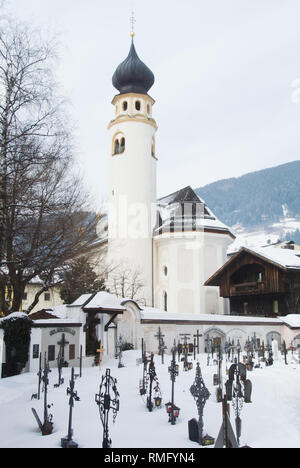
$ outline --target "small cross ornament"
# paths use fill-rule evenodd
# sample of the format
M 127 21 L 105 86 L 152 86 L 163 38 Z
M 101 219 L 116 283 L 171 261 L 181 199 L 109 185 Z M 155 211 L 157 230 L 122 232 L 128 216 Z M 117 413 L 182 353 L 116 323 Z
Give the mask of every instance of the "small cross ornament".
M 101 369 L 102 360 L 103 354 L 105 350 L 102 345 L 102 342 L 100 341 L 99 349 L 97 349 L 97 351 L 99 354 L 99 369 Z

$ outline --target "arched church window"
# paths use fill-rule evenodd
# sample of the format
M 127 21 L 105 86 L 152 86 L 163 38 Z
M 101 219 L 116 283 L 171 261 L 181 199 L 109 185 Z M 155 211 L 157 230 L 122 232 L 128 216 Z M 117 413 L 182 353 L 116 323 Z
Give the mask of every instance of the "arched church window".
M 135 107 L 137 111 L 140 111 L 141 109 L 141 102 L 140 101 L 136 101 L 135 103 Z
M 168 298 L 166 290 L 163 294 L 164 306 L 164 311 L 167 311 L 168 307 Z
M 114 140 L 113 147 L 113 155 L 115 155 L 123 153 L 125 150 L 125 137 L 121 137 L 119 134 Z
M 114 150 L 113 154 L 115 155 L 120 153 L 120 146 L 119 141 L 117 138 L 114 143 Z
M 128 109 L 128 105 L 127 101 L 124 101 L 122 107 L 124 112 L 125 111 Z
M 125 138 L 123 137 L 121 138 L 120 147 L 120 153 L 123 153 L 125 150 Z

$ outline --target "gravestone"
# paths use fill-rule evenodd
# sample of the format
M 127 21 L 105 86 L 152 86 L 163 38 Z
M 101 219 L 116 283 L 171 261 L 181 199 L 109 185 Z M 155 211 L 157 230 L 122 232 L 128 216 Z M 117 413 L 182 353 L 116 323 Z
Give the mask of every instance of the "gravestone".
M 194 442 L 199 442 L 199 428 L 197 419 L 194 418 L 190 420 L 189 419 L 188 424 L 189 440 L 193 441 Z

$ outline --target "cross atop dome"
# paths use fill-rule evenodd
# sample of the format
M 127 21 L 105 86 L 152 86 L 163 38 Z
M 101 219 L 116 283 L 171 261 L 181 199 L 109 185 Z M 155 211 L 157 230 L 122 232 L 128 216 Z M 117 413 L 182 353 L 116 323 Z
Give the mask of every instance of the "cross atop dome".
M 134 14 L 134 10 L 132 13 L 132 16 L 130 18 L 131 27 L 131 31 L 130 36 L 133 38 L 135 35 L 134 29 L 134 25 L 136 22 Z

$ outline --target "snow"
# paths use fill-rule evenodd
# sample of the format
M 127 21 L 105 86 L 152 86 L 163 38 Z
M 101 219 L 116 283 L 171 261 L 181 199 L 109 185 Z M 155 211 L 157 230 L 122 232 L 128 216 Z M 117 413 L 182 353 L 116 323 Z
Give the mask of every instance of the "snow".
M 231 255 L 237 252 L 241 247 L 245 247 L 250 249 L 254 248 L 259 248 L 265 246 L 269 244 L 273 244 L 277 243 L 280 239 L 279 233 L 273 234 L 261 231 L 254 231 L 256 232 L 248 233 L 238 234 L 234 242 L 228 247 L 227 255 Z M 237 233 L 237 229 L 234 227 L 232 227 L 233 231 Z
M 110 293 L 103 291 L 97 293 L 93 298 L 91 294 L 84 294 L 81 296 L 74 302 L 67 307 L 82 307 L 85 303 L 85 309 L 94 308 L 111 309 L 113 310 L 118 309 L 125 310 L 125 307 L 122 306 L 121 303 L 125 298 L 120 299 L 116 296 Z
M 165 312 L 161 310 L 149 307 L 144 307 L 141 312 L 141 319 L 148 320 L 166 320 L 187 321 L 212 322 L 239 322 L 243 323 L 247 322 L 252 323 L 250 322 L 272 323 L 279 325 L 283 321 L 276 318 L 255 317 L 247 316 L 220 315 L 212 314 L 189 314 L 175 313 Z
M 300 328 L 300 315 L 298 314 L 289 314 L 289 315 L 282 317 L 278 317 L 281 321 L 285 323 L 291 327 Z
M 96 294 L 92 299 L 85 307 L 86 309 L 93 308 L 114 309 L 120 309 L 125 310 L 125 307 L 121 306 L 121 301 L 125 300 L 123 298 L 118 300 L 118 297 L 110 293 L 103 291 L 101 291 Z
M 186 448 L 197 449 L 202 447 L 188 439 L 188 420 L 197 417 L 196 405 L 189 390 L 194 381 L 196 365 L 191 371 L 184 372 L 180 362 L 180 370 L 175 385 L 175 404 L 181 408 L 180 415 L 175 426 L 168 423 L 168 417 L 164 405 L 170 400 L 171 392 L 170 376 L 167 371 L 171 356 L 165 356 L 165 364 L 162 366 L 160 357 L 155 356 L 156 369 L 162 392 L 163 404 L 161 409 L 154 409 L 152 413 L 147 412 L 145 400 L 139 394 L 139 381 L 142 376 L 142 365 L 136 366 L 136 359 L 141 357 L 141 351 L 129 351 L 124 353 L 124 363 L 126 367 L 118 369 L 118 360 L 110 359 L 101 370 L 97 367 L 84 369 L 82 378 L 76 380 L 75 388 L 81 400 L 74 403 L 73 418 L 74 438 L 81 448 L 101 448 L 103 432 L 94 395 L 99 392 L 100 380 L 108 366 L 111 370 L 111 375 L 118 380 L 117 386 L 120 394 L 120 410 L 114 426 L 110 415 L 109 427 L 113 448 Z M 289 365 L 285 365 L 281 355 L 273 366 L 256 369 L 246 374 L 253 384 L 252 404 L 244 404 L 241 414 L 242 422 L 241 445 L 248 445 L 254 448 L 298 448 L 300 444 L 300 406 L 298 402 L 300 390 L 300 365 L 293 362 L 292 355 L 288 354 Z M 30 408 L 35 408 L 42 419 L 43 413 L 43 398 L 39 401 L 31 399 L 31 395 L 37 391 L 37 375 L 27 374 L 0 380 L 0 448 L 56 448 L 60 447 L 60 439 L 67 435 L 69 409 L 66 391 L 71 369 L 63 369 L 64 385 L 59 388 L 53 388 L 58 379 L 56 368 L 50 374 L 49 396 L 48 403 L 53 405 L 49 411 L 53 414 L 54 432 L 48 436 L 42 436 Z M 205 383 L 211 394 L 204 410 L 204 433 L 216 438 L 222 422 L 222 405 L 216 402 L 213 375 L 218 370 L 216 365 L 206 366 L 206 355 L 200 354 L 200 361 L 202 373 Z M 231 405 L 231 422 L 234 429 L 234 413 Z M 223 362 L 223 382 L 225 382 L 226 367 Z
M 300 252 L 297 251 L 286 249 L 270 247 L 266 247 L 259 249 L 250 249 L 262 256 L 286 268 L 300 269 L 300 258 L 295 254 Z
M 49 326 L 51 325 L 55 326 L 54 325 L 60 324 L 61 321 L 64 324 L 70 324 L 68 325 L 78 324 L 78 320 L 68 319 L 58 319 L 52 318 L 54 319 L 45 319 L 35 320 L 34 323 L 37 326 L 41 325 L 45 325 L 45 324 Z
M 71 304 L 67 307 L 81 307 L 91 296 L 90 292 L 89 294 L 84 294 L 82 295 Z
M 263 257 L 271 261 L 276 263 L 280 266 L 289 269 L 300 269 L 300 265 L 299 250 L 293 250 L 281 248 L 277 248 L 272 246 L 266 246 L 262 248 L 256 247 L 250 247 L 245 245 L 239 247 L 239 249 L 235 251 L 230 251 L 233 253 L 237 253 L 239 250 L 246 249 Z
M 0 323 L 6 320 L 10 320 L 28 318 L 30 317 L 26 314 L 21 312 L 14 312 L 7 316 L 0 319 Z

